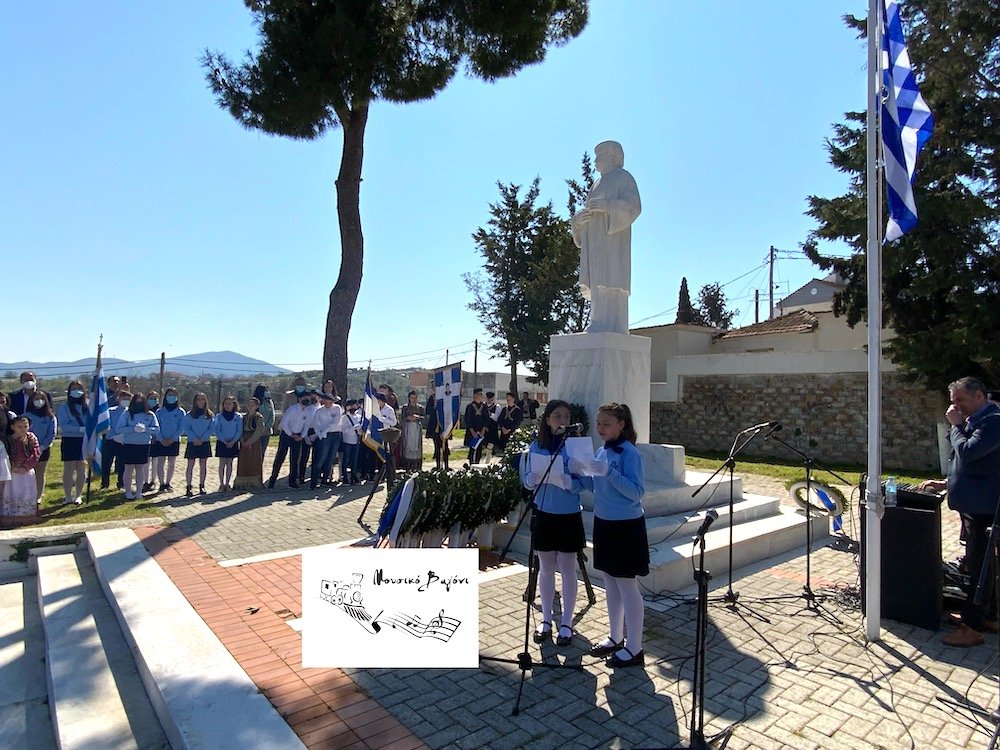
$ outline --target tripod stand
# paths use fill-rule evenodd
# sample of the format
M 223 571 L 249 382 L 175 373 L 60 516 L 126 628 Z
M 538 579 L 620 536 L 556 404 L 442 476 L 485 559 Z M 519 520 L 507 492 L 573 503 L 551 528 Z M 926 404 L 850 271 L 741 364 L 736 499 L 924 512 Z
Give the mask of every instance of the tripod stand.
M 698 569 L 694 571 L 694 578 L 698 588 L 693 684 L 692 694 L 694 699 L 690 720 L 689 747 L 693 750 L 725 749 L 734 728 L 730 726 L 712 738 L 706 739 L 704 735 L 704 702 L 705 698 L 708 604 L 708 585 L 712 577 L 704 566 L 705 544 L 705 534 L 714 517 L 710 513 L 694 538 L 694 543 L 699 546 L 699 556 Z
M 806 546 L 806 580 L 802 593 L 798 596 L 806 600 L 806 609 L 818 609 L 817 603 L 822 597 L 817 596 L 811 587 L 811 557 L 813 533 L 811 512 L 812 506 L 812 468 L 816 466 L 832 475 L 845 484 L 850 484 L 850 482 L 831 470 L 818 464 L 812 457 L 778 437 L 773 432 L 765 437 L 770 438 L 802 458 L 804 463 L 806 474 L 806 497 L 805 508 L 806 522 L 805 526 Z
M 696 496 L 724 470 L 728 470 L 729 477 L 728 524 L 729 535 L 728 544 L 728 586 L 722 601 L 734 606 L 738 599 L 738 594 L 734 592 L 732 584 L 733 580 L 733 551 L 734 541 L 733 537 L 734 515 L 734 471 L 736 464 L 735 458 L 763 429 L 770 427 L 772 432 L 781 428 L 779 423 L 765 423 L 740 431 L 735 437 L 728 456 L 723 464 L 697 489 L 692 493 L 692 497 Z M 740 442 L 747 433 L 749 437 Z M 705 542 L 702 538 L 702 549 Z
M 563 433 L 556 449 L 552 454 L 543 476 L 534 490 L 508 542 L 500 556 L 500 563 L 505 560 L 515 537 L 526 516 L 530 511 L 528 562 L 529 583 L 524 598 L 525 602 L 524 635 L 522 652 L 514 659 L 480 656 L 481 661 L 516 664 L 522 672 L 515 703 L 511 715 L 516 717 L 519 713 L 519 707 L 527 672 L 537 667 L 546 668 L 583 670 L 582 664 L 549 663 L 545 662 L 534 663 L 529 652 L 529 641 L 531 634 L 531 611 L 534 598 L 534 583 L 537 579 L 537 572 L 535 568 L 537 564 L 534 546 L 535 518 L 534 513 L 536 499 L 551 471 L 554 462 L 560 457 L 567 435 Z M 589 596 L 594 597 L 589 580 L 583 570 Z M 529 598 L 528 589 L 533 593 Z

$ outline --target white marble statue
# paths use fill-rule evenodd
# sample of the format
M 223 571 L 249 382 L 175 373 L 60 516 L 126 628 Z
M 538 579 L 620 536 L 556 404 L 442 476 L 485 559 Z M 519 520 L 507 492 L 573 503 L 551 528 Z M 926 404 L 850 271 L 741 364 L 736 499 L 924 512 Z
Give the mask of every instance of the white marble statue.
M 572 230 L 574 242 L 581 250 L 579 281 L 583 296 L 591 301 L 589 332 L 628 333 L 628 298 L 630 291 L 631 263 L 631 225 L 641 212 L 640 196 L 634 178 L 624 168 L 624 154 L 621 145 L 614 141 L 605 141 L 595 146 L 595 167 L 601 176 L 591 188 L 584 207 L 572 217 Z

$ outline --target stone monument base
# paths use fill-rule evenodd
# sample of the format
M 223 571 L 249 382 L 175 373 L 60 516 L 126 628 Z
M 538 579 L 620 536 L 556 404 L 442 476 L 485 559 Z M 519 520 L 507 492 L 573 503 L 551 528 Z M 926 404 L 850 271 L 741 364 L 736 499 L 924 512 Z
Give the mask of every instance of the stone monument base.
M 553 335 L 550 339 L 550 369 L 548 387 L 550 397 L 585 405 L 590 423 L 590 435 L 596 437 L 596 421 L 597 409 L 601 404 L 612 401 L 627 404 L 632 412 L 639 443 L 649 443 L 650 407 L 651 338 L 607 332 Z

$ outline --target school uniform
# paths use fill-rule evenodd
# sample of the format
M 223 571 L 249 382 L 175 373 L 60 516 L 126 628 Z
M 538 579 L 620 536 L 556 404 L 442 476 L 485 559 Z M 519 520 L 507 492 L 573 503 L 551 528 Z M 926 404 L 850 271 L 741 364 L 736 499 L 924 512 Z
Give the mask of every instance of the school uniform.
M 148 411 L 141 411 L 133 414 L 126 408 L 119 418 L 115 429 L 114 438 L 121 444 L 119 456 L 121 461 L 127 465 L 143 465 L 148 463 L 151 443 L 159 435 L 159 424 L 155 415 Z
M 216 457 L 223 458 L 236 458 L 239 454 L 239 443 L 243 430 L 243 416 L 236 412 L 229 413 L 222 411 L 214 416 L 212 427 L 212 432 L 216 439 Z M 234 442 L 231 447 L 226 447 L 225 442 Z
M 57 418 L 53 416 L 39 415 L 27 411 L 22 416 L 29 418 L 29 430 L 35 435 L 38 440 L 41 453 L 39 459 L 39 463 L 43 463 L 49 460 L 51 452 L 51 447 L 55 439 L 57 430 Z
M 295 440 L 294 436 L 305 436 L 309 414 L 306 408 L 297 403 L 293 403 L 284 411 L 282 415 L 278 446 L 272 467 L 272 471 L 268 485 L 273 488 L 285 459 L 290 452 L 290 460 L 289 483 L 292 488 L 299 488 L 299 468 L 300 454 L 303 440 Z
M 57 410 L 56 417 L 57 426 L 61 435 L 60 451 L 63 462 L 84 460 L 83 449 L 83 443 L 86 432 L 86 409 L 81 399 L 75 406 L 75 414 L 71 406 L 71 402 L 63 402 Z
M 638 450 L 629 440 L 621 439 L 610 442 L 598 449 L 594 459 L 608 463 L 608 472 L 605 476 L 585 477 L 581 480 L 594 491 L 594 526 L 593 535 L 595 568 L 617 578 L 624 578 L 649 575 L 649 552 L 644 513 L 641 503 L 644 492 L 644 466 L 642 457 Z
M 182 431 L 187 437 L 187 442 L 185 453 L 185 459 L 206 458 L 211 457 L 211 449 L 210 440 L 213 422 L 205 413 L 193 410 L 184 416 Z M 202 441 L 200 445 L 193 445 L 193 439 Z
M 583 481 L 569 472 L 567 455 L 564 448 L 556 458 L 550 473 L 550 479 L 557 472 L 570 478 L 570 485 L 568 489 L 548 481 L 541 483 L 542 475 L 533 472 L 530 456 L 541 456 L 551 462 L 552 452 L 540 446 L 536 441 L 529 446 L 528 452 L 519 463 L 519 470 L 523 487 L 537 491 L 534 500 L 535 510 L 532 531 L 533 548 L 537 551 L 550 551 L 576 553 L 584 549 L 586 542 L 580 495 L 584 487 Z
M 158 439 L 151 444 L 150 457 L 179 456 L 180 440 L 183 430 L 186 411 L 177 404 L 171 405 L 164 404 L 155 411 L 160 428 Z M 169 445 L 163 445 L 164 440 L 174 441 Z

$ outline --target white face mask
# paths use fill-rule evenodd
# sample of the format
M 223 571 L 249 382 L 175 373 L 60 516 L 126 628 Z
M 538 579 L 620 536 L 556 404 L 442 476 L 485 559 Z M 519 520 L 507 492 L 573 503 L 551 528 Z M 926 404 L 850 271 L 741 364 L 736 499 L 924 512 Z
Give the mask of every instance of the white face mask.
M 37 408 L 42 408 L 45 404 L 46 403 L 45 399 L 34 399 L 33 401 L 33 405 Z
M 22 389 L 25 391 L 30 391 L 35 390 L 36 386 L 36 381 L 32 380 L 22 382 Z

